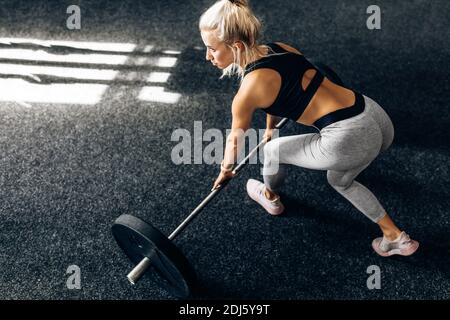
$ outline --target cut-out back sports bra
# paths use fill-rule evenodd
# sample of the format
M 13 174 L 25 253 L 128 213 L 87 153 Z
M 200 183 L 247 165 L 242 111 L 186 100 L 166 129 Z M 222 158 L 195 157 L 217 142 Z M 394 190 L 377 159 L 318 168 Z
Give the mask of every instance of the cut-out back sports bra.
M 272 115 L 289 118 L 295 121 L 301 116 L 324 79 L 324 75 L 311 63 L 302 55 L 287 51 L 275 43 L 266 44 L 278 55 L 270 55 L 250 63 L 245 67 L 244 76 L 252 71 L 263 68 L 273 69 L 279 73 L 281 77 L 281 85 L 280 90 L 273 104 L 267 108 L 262 109 L 266 112 Z M 315 69 L 316 73 L 305 91 L 300 84 L 304 74 L 308 69 Z
M 280 90 L 273 104 L 267 108 L 262 109 L 267 113 L 276 116 L 288 118 L 292 120 L 297 121 L 300 117 L 308 105 L 324 79 L 324 74 L 302 55 L 288 51 L 275 43 L 266 44 L 276 53 L 250 63 L 245 67 L 244 76 L 253 71 L 258 69 L 265 68 L 273 69 L 279 73 L 281 77 L 281 85 Z M 354 105 L 344 109 L 340 109 L 323 116 L 314 122 L 314 126 L 321 130 L 324 127 L 332 123 L 352 117 L 364 111 L 364 98 L 359 92 L 352 90 L 355 94 L 356 99 Z M 305 91 L 301 85 L 301 81 L 305 72 L 310 69 L 314 69 L 316 72 Z

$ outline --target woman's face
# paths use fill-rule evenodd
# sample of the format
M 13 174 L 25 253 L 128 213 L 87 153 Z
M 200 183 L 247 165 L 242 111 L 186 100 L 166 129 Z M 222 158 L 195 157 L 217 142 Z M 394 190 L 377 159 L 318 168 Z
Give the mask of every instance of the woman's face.
M 206 51 L 206 60 L 210 61 L 215 66 L 220 69 L 224 69 L 228 67 L 233 61 L 233 54 L 232 49 L 228 47 L 225 43 L 218 40 L 213 31 L 201 31 L 201 36 L 204 43 L 207 48 Z

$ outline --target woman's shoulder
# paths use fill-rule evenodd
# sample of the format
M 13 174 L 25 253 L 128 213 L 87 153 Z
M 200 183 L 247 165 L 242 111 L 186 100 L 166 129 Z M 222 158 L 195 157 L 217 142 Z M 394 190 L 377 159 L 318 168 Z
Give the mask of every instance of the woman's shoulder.
M 239 93 L 245 96 L 251 96 L 253 101 L 256 101 L 258 106 L 267 106 L 267 99 L 271 100 L 273 95 L 274 89 L 277 93 L 281 85 L 281 75 L 275 70 L 267 68 L 262 68 L 253 71 L 246 76 L 243 80 L 239 89 L 238 93 Z

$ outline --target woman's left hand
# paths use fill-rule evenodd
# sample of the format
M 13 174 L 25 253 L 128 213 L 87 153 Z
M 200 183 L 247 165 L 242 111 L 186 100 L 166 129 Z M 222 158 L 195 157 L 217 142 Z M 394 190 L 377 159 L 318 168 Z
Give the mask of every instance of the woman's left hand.
M 234 171 L 226 171 L 222 170 L 219 175 L 215 181 L 212 189 L 210 190 L 212 191 L 216 189 L 225 181 L 230 179 L 236 175 L 232 172 Z

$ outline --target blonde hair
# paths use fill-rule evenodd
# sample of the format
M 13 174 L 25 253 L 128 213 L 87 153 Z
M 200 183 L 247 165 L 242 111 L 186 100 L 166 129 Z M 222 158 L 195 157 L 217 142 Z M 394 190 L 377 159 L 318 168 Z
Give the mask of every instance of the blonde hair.
M 253 13 L 247 0 L 219 0 L 203 13 L 199 22 L 199 27 L 200 31 L 212 31 L 216 33 L 218 40 L 225 43 L 228 47 L 232 49 L 234 60 L 232 64 L 223 70 L 221 79 L 226 76 L 230 77 L 237 74 L 242 82 L 245 70 L 240 65 L 246 66 L 250 62 L 264 55 L 265 47 L 270 52 L 271 48 L 265 45 L 257 44 L 261 33 L 261 24 L 259 20 Z M 233 47 L 232 44 L 237 41 L 241 41 L 244 46 L 243 52 Z

